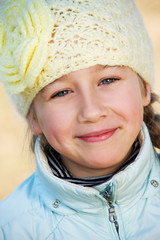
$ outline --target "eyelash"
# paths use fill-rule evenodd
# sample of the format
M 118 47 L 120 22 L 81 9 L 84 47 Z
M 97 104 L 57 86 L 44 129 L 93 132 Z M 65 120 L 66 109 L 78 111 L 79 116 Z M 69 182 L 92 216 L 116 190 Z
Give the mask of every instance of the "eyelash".
M 118 78 L 105 78 L 107 79 L 103 79 L 98 85 L 108 85 L 120 79 Z M 62 97 L 72 92 L 73 91 L 69 90 L 65 89 L 65 90 L 60 91 L 53 95 L 51 98 L 60 97 Z
M 102 80 L 99 84 L 100 85 L 108 85 L 118 80 L 121 80 L 118 78 L 106 78 Z M 102 82 L 107 81 L 104 83 Z
M 60 91 L 53 95 L 52 98 L 58 97 L 62 97 L 66 95 L 70 92 L 72 91 L 70 90 L 64 90 Z

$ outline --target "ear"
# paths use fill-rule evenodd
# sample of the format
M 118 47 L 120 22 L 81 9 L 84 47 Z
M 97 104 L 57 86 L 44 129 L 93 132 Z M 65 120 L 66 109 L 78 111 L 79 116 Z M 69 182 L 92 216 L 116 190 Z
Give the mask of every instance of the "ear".
M 149 84 L 147 82 L 145 85 L 145 95 L 143 95 L 143 106 L 145 106 L 149 105 L 149 104 L 151 100 L 151 88 Z
M 33 133 L 33 134 L 38 135 L 39 135 L 43 132 L 42 131 L 39 124 L 37 117 L 34 111 L 33 107 L 32 106 L 28 114 L 27 115 L 27 121 L 29 125 L 31 130 Z

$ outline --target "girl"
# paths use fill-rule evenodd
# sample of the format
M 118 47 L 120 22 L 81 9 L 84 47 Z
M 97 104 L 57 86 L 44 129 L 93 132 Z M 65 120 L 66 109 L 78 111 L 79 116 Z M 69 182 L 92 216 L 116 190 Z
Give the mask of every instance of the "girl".
M 140 16 L 133 1 L 119 0 L 3 0 L 0 7 L 0 77 L 20 114 L 26 118 L 34 136 L 34 144 L 37 167 L 36 171 L 9 196 L 0 203 L 0 240 L 7 240 L 45 240 L 85 240 L 117 240 L 157 240 L 160 235 L 159 223 L 160 219 L 160 161 L 154 147 L 160 148 L 160 116 L 155 114 L 151 104 L 159 98 L 152 93 L 153 75 L 153 58 L 152 47 Z

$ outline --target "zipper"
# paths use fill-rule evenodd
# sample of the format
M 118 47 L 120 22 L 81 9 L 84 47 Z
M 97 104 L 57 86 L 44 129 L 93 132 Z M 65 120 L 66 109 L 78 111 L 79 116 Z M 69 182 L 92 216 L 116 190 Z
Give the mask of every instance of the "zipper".
M 107 201 L 109 207 L 108 212 L 109 210 L 109 221 L 114 224 L 116 230 L 117 236 L 118 234 L 118 239 L 121 240 L 119 232 L 119 225 L 117 220 L 117 216 L 115 210 L 115 208 L 112 202 L 112 193 L 111 189 L 112 187 L 110 184 L 106 189 L 105 191 L 100 193 Z

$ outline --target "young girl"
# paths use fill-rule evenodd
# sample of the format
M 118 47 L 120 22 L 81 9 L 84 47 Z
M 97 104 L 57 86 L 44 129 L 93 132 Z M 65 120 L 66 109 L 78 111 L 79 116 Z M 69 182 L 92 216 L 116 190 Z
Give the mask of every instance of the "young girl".
M 160 148 L 160 116 L 155 114 L 151 104 L 159 99 L 152 91 L 153 77 L 153 56 L 152 47 L 140 16 L 133 1 L 121 0 L 2 0 L 0 7 L 0 77 L 20 114 L 26 118 L 34 136 L 37 167 L 35 173 L 26 180 L 5 199 L 0 204 L 0 240 L 88 240 L 158 240 L 160 235 L 160 161 L 154 147 Z

